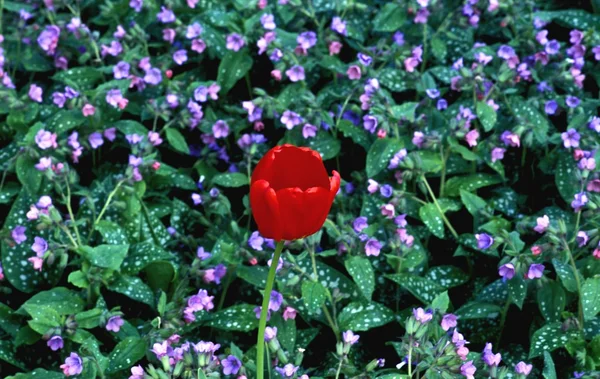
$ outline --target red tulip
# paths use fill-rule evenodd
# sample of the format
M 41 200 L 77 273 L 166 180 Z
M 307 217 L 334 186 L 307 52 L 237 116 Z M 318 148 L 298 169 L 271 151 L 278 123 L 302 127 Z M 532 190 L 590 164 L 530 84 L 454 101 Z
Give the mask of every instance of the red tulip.
M 335 196 L 340 186 L 340 175 L 333 170 L 333 177 L 329 177 L 323 164 L 321 156 L 315 151 L 305 147 L 301 148 L 286 144 L 281 146 L 277 146 L 268 151 L 255 168 L 252 176 L 250 194 L 250 201 L 253 214 L 261 235 L 278 241 L 299 239 L 315 233 L 323 226 Z

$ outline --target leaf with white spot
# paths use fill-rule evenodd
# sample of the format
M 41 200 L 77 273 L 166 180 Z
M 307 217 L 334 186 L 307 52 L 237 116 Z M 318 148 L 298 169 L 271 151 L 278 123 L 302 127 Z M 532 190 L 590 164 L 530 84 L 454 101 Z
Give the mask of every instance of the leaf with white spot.
M 317 313 L 325 302 L 327 297 L 327 293 L 325 287 L 321 283 L 317 282 L 308 281 L 304 281 L 301 288 L 302 296 L 303 301 L 307 308 L 309 314 L 313 314 Z
M 258 288 L 264 289 L 266 285 L 266 281 L 268 274 L 268 268 L 266 267 L 255 265 L 257 266 L 241 266 L 237 267 L 236 273 L 238 277 L 244 280 Z
M 100 348 L 100 342 L 94 337 L 92 337 L 87 339 L 82 343 L 81 347 L 81 351 L 84 356 L 89 355 L 94 358 L 95 364 L 97 364 L 99 368 L 102 372 L 106 371 L 107 367 L 109 366 L 109 362 L 107 358 L 101 353 Z M 119 357 L 113 357 L 116 359 Z
M 30 304 L 22 306 L 31 317 L 33 319 L 28 321 L 29 327 L 38 333 L 43 335 L 52 329 L 60 328 L 61 324 L 61 316 L 56 310 L 51 307 L 43 305 L 35 305 Z
M 546 11 L 541 11 L 533 13 L 533 17 L 547 22 L 554 21 L 561 25 L 571 28 L 576 29 L 584 30 L 596 27 L 600 24 L 600 15 L 589 13 L 582 9 L 564 9 L 566 10 Z
M 476 110 L 477 116 L 483 127 L 486 132 L 489 132 L 494 126 L 496 122 L 497 116 L 496 111 L 491 106 L 484 102 L 481 101 L 477 103 Z
M 434 300 L 436 296 L 443 292 L 446 289 L 436 282 L 428 278 L 404 274 L 394 274 L 392 275 L 385 275 L 385 277 L 397 283 L 412 294 L 414 296 L 425 304 L 429 304 Z
M 258 327 L 258 320 L 254 311 L 255 306 L 248 304 L 239 304 L 212 314 L 210 320 L 208 321 L 208 325 L 223 330 L 233 331 L 248 332 Z
M 545 351 L 543 355 L 544 355 L 544 368 L 542 373 L 544 378 L 547 379 L 557 379 L 557 376 L 554 362 L 553 361 L 551 354 L 549 352 Z
M 342 294 L 347 294 L 353 297 L 358 296 L 358 291 L 354 282 L 345 275 L 324 263 L 317 260 L 316 265 L 316 269 L 318 277 L 318 281 L 326 288 L 330 290 L 338 289 Z M 307 273 L 312 273 L 313 270 L 311 260 L 308 254 L 304 258 L 297 260 L 298 266 Z M 293 275 L 292 273 L 289 277 L 281 278 L 282 282 L 287 282 Z
M 562 329 L 562 325 L 559 321 L 554 323 L 550 323 L 545 325 L 534 333 L 531 339 L 531 345 L 529 354 L 529 358 L 534 358 L 541 355 L 545 352 L 550 352 L 567 344 L 571 338 L 576 338 L 579 332 L 575 330 L 564 332 Z
M 35 166 L 38 162 L 33 158 L 26 154 L 22 154 L 17 157 L 15 170 L 19 181 L 23 186 L 30 194 L 35 196 L 39 192 L 43 177 L 43 173 L 36 168 Z
M 128 239 L 126 234 L 124 230 L 117 224 L 113 222 L 106 220 L 100 220 L 96 225 L 96 230 L 98 230 L 102 236 L 103 240 L 106 244 L 113 245 L 123 245 L 128 243 Z
M 228 51 L 225 55 L 218 66 L 217 82 L 221 87 L 219 95 L 223 96 L 249 71 L 253 64 L 253 61 L 246 51 L 248 50 L 243 50 L 238 52 Z
M 577 292 L 577 286 L 576 279 L 573 273 L 571 266 L 561 261 L 556 258 L 552 259 L 555 270 L 563 285 L 568 291 L 573 292 Z
M 40 378 L 47 379 L 64 379 L 65 375 L 61 372 L 48 371 L 42 368 L 38 368 L 28 373 L 19 373 L 13 376 L 8 377 L 5 379 L 42 379 Z
M 135 274 L 147 267 L 151 263 L 159 261 L 170 261 L 174 259 L 174 256 L 159 246 L 154 245 L 154 243 L 148 241 L 145 242 L 134 244 L 130 246 L 129 251 L 121 267 L 121 272 L 125 274 Z
M 506 283 L 501 280 L 503 279 L 498 279 L 484 288 L 477 294 L 476 299 L 477 301 L 494 303 L 495 304 L 504 304 L 506 300 L 508 295 L 508 291 Z
M 419 215 L 421 220 L 434 235 L 442 240 L 444 237 L 444 224 L 440 213 L 434 203 L 430 203 L 422 206 L 419 210 Z
M 154 295 L 150 287 L 139 278 L 131 276 L 123 275 L 118 279 L 111 283 L 108 287 L 110 290 L 124 295 L 136 301 L 144 303 L 153 307 L 155 304 Z
M 499 316 L 501 309 L 498 305 L 480 302 L 471 302 L 464 305 L 455 312 L 455 314 L 464 320 L 467 319 L 480 319 L 495 318 Z
M 446 313 L 450 305 L 450 301 L 449 296 L 447 291 L 445 291 L 438 295 L 437 295 L 431 303 L 431 307 L 432 309 L 436 309 L 440 311 L 440 313 Z
M 486 209 L 487 203 L 483 198 L 469 192 L 461 189 L 460 194 L 461 200 L 469 212 L 474 216 L 478 216 L 482 210 Z
M 242 173 L 237 172 L 235 173 L 225 173 L 219 174 L 213 177 L 213 184 L 215 184 L 224 187 L 233 187 L 235 188 L 244 186 L 249 184 L 249 180 L 247 176 Z
M 548 281 L 537 290 L 537 301 L 541 314 L 543 315 L 547 322 L 557 322 L 561 320 L 561 316 L 566 304 L 566 296 L 564 291 L 559 283 L 555 281 Z
M 373 267 L 371 263 L 367 258 L 356 256 L 345 261 L 345 266 L 357 285 L 359 289 L 365 298 L 370 301 L 375 288 L 375 277 Z
M 305 145 L 318 152 L 321 156 L 323 160 L 328 160 L 334 158 L 339 155 L 341 147 L 341 143 L 339 139 L 335 138 L 327 132 L 322 132 L 318 133 L 316 137 L 310 139 Z
M 15 349 L 12 342 L 9 340 L 0 340 L 0 359 L 10 364 L 23 370 L 25 370 L 26 366 L 16 358 Z
M 596 277 L 594 278 L 588 278 L 584 283 L 581 290 L 582 294 L 581 296 L 581 300 L 583 308 L 584 319 L 589 321 L 593 319 L 600 311 L 600 277 Z
M 402 92 L 414 87 L 408 83 L 408 79 L 404 71 L 393 68 L 387 68 L 382 70 L 379 76 L 379 80 L 382 86 L 383 86 L 394 92 Z
M 25 306 L 29 305 L 44 306 L 52 308 L 60 315 L 68 315 L 75 314 L 82 311 L 84 308 L 84 303 L 81 297 L 75 292 L 64 287 L 57 287 L 50 290 L 40 292 L 28 299 L 16 312 L 17 313 L 23 315 L 25 314 Z
M 147 348 L 146 342 L 143 339 L 135 337 L 128 337 L 118 343 L 108 357 L 109 363 L 107 373 L 111 374 L 128 368 L 132 366 L 145 356 Z
M 345 330 L 364 331 L 387 324 L 394 320 L 394 313 L 386 307 L 376 302 L 365 303 L 357 302 L 352 302 L 346 306 L 338 316 L 338 321 L 341 329 Z
M 488 186 L 494 185 L 500 183 L 501 179 L 498 176 L 484 173 L 478 173 L 462 176 L 456 176 L 451 178 L 446 182 L 445 193 L 448 196 L 459 196 L 461 189 L 469 192 Z
M 564 200 L 569 204 L 573 201 L 575 195 L 580 187 L 580 175 L 576 163 L 571 154 L 566 153 L 559 156 L 555 169 L 555 181 L 556 187 Z
M 129 244 L 121 245 L 109 245 L 105 244 L 103 245 L 99 245 L 95 247 L 83 246 L 78 249 L 78 252 L 94 266 L 115 270 L 119 269 L 126 255 L 129 248 Z
M 510 297 L 513 303 L 519 307 L 519 309 L 522 309 L 523 303 L 525 299 L 527 292 L 527 284 L 520 276 L 516 276 L 508 281 L 508 289 Z

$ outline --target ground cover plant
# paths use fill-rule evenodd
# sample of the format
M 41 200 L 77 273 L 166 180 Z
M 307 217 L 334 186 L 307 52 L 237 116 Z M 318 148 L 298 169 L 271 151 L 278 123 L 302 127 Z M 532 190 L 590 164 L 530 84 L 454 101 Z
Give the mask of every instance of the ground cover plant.
M 97 378 L 594 378 L 600 377 L 600 175 L 596 166 L 600 141 L 600 5 L 599 1 L 483 0 L 43 0 L 0 0 L 0 254 L 0 376 L 14 379 Z

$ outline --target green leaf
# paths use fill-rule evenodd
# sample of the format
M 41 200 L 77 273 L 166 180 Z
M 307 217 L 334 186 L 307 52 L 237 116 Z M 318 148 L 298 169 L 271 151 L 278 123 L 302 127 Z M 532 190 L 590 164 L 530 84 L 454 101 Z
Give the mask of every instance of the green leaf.
M 444 287 L 433 281 L 428 278 L 405 274 L 393 274 L 383 276 L 397 283 L 418 299 L 425 304 L 430 304 L 436 297 L 436 296 L 445 291 Z
M 161 247 L 154 244 L 153 242 L 148 241 L 146 242 L 138 243 L 130 246 L 129 251 L 121 267 L 121 271 L 122 273 L 131 275 L 136 274 L 145 268 L 153 262 L 166 261 L 172 260 L 175 257 Z
M 154 295 L 150 287 L 146 284 L 138 277 L 123 275 L 108 286 L 110 290 L 124 295 L 132 299 L 146 304 L 154 307 Z
M 88 260 L 92 265 L 113 270 L 119 270 L 120 267 L 127 254 L 130 245 L 124 244 L 126 245 L 100 245 L 95 247 L 83 246 L 79 249 L 80 254 Z
M 481 101 L 477 103 L 476 110 L 477 116 L 483 127 L 486 132 L 488 132 L 493 129 L 497 119 L 497 115 L 495 110 L 485 102 Z
M 183 136 L 177 129 L 171 128 L 166 129 L 166 137 L 168 142 L 170 146 L 174 148 L 175 150 L 185 154 L 189 154 L 190 152 L 188 145 Z
M 375 288 L 375 277 L 373 268 L 371 262 L 367 258 L 356 256 L 345 261 L 345 267 L 352 277 L 365 298 L 370 301 Z
M 548 120 L 534 107 L 528 104 L 524 99 L 514 97 L 511 102 L 513 111 L 517 116 L 520 122 L 531 128 L 533 132 L 534 140 L 537 144 L 541 145 L 546 143 L 549 126 Z
M 255 315 L 254 310 L 255 306 L 248 304 L 238 304 L 215 313 L 211 317 L 207 325 L 224 330 L 246 332 L 253 330 L 258 327 L 258 320 Z
M 18 178 L 20 182 L 27 191 L 32 195 L 36 195 L 40 188 L 42 181 L 43 176 L 42 172 L 35 168 L 36 161 L 28 155 L 22 154 L 17 157 L 16 163 L 16 173 Z
M 371 144 L 369 135 L 365 129 L 361 127 L 355 125 L 351 122 L 347 120 L 341 120 L 338 125 L 338 129 L 343 133 L 344 137 L 352 139 L 353 142 L 363 147 L 367 152 Z
M 576 279 L 574 275 L 571 267 L 567 264 L 562 262 L 556 258 L 552 259 L 555 270 L 563 285 L 568 291 L 573 292 L 577 292 L 577 286 Z
M 482 302 L 489 302 L 494 303 L 499 305 L 505 303 L 508 296 L 508 291 L 506 283 L 501 280 L 503 279 L 498 279 L 485 287 L 476 295 L 476 300 Z
M 22 306 L 33 319 L 28 321 L 28 325 L 35 331 L 40 334 L 46 334 L 50 329 L 57 328 L 61 327 L 61 317 L 57 311 L 49 306 L 27 304 L 27 305 Z
M 403 148 L 403 143 L 396 139 L 384 138 L 382 139 L 377 139 L 372 145 L 367 154 L 366 163 L 366 173 L 370 179 L 389 166 L 389 162 L 393 155 Z
M 546 281 L 546 283 L 537 290 L 537 301 L 541 314 L 543 315 L 547 322 L 556 322 L 561 321 L 561 316 L 566 304 L 566 296 L 564 291 L 559 283 L 555 281 Z
M 547 11 L 542 11 L 534 13 L 533 16 L 539 18 L 544 21 L 555 21 L 560 24 L 567 27 L 584 30 L 597 27 L 600 23 L 600 15 L 589 13 L 581 9 L 565 9 L 567 10 Z
M 86 117 L 84 117 L 82 111 L 79 109 L 73 109 L 71 110 L 61 110 L 57 112 L 47 121 L 47 125 L 46 129 L 55 133 L 59 135 L 67 132 L 83 125 L 86 121 Z
M 93 88 L 94 84 L 103 79 L 104 74 L 97 68 L 83 66 L 85 67 L 77 67 L 69 69 L 65 71 L 60 71 L 51 77 L 51 79 L 56 80 L 80 90 L 88 90 Z
M 225 96 L 234 85 L 238 82 L 238 80 L 245 76 L 252 66 L 253 62 L 252 58 L 248 55 L 246 49 L 238 52 L 228 51 L 220 62 L 218 70 L 217 82 L 221 87 L 220 96 Z
M 555 167 L 555 183 L 558 190 L 563 199 L 569 204 L 573 201 L 575 195 L 578 191 L 580 180 L 580 174 L 572 155 L 567 153 L 568 154 L 561 154 Z
M 273 313 L 269 321 L 269 325 L 275 326 L 277 329 L 277 338 L 281 345 L 284 349 L 290 352 L 294 351 L 296 340 L 297 334 L 296 323 L 294 319 L 284 320 L 280 313 Z
M 225 187 L 241 187 L 249 184 L 249 180 L 247 176 L 242 173 L 237 172 L 235 173 L 224 173 L 216 175 L 213 179 L 213 183 L 220 186 Z
M 444 237 L 444 224 L 440 214 L 435 204 L 430 203 L 422 206 L 419 210 L 419 216 L 424 224 L 425 224 L 432 234 L 441 239 L 445 238 Z
M 365 303 L 357 302 L 352 302 L 346 306 L 338 316 L 338 321 L 341 329 L 343 330 L 364 331 L 387 324 L 394 320 L 394 313 L 386 307 L 376 302 Z
M 477 302 L 471 302 L 464 305 L 454 313 L 462 319 L 474 319 L 491 318 L 495 318 L 499 316 L 501 311 L 500 305 L 485 303 L 475 301 Z
M 112 126 L 115 127 L 125 135 L 137 134 L 143 136 L 147 134 L 148 130 L 145 126 L 140 123 L 136 121 L 130 120 L 120 120 L 113 123 Z
M 469 277 L 460 269 L 454 266 L 446 265 L 444 266 L 437 266 L 430 269 L 425 276 L 432 281 L 437 283 L 444 288 L 447 289 L 461 285 L 467 282 Z
M 65 377 L 63 373 L 55 372 L 46 370 L 41 368 L 39 368 L 27 373 L 19 373 L 13 376 L 8 377 L 5 379 L 41 379 L 39 378 L 48 379 L 64 379 Z
M 98 230 L 102 236 L 105 243 L 111 245 L 123 245 L 128 243 L 128 239 L 126 234 L 122 227 L 117 224 L 113 222 L 106 220 L 100 220 L 96 226 L 96 230 Z
M 588 278 L 584 283 L 581 290 L 582 291 L 581 300 L 583 305 L 583 309 L 584 319 L 587 321 L 592 320 L 600 311 L 600 277 L 596 277 L 594 278 Z
M 13 345 L 10 340 L 0 340 L 0 359 L 6 362 L 23 370 L 26 369 L 24 364 L 17 359 Z
M 562 331 L 562 323 L 558 322 L 545 324 L 544 326 L 536 331 L 531 338 L 531 345 L 529 354 L 529 358 L 534 358 L 541 355 L 545 352 L 550 352 L 558 348 L 565 346 L 570 339 L 576 337 L 579 332 L 574 330 L 566 332 Z
M 497 184 L 501 182 L 500 178 L 494 175 L 483 173 L 478 173 L 462 176 L 456 176 L 451 178 L 446 182 L 445 193 L 448 196 L 459 196 L 461 189 L 466 191 L 471 192 L 480 188 Z
M 108 359 L 101 353 L 100 348 L 100 344 L 96 338 L 92 337 L 87 339 L 83 342 L 81 347 L 84 352 L 88 353 L 92 356 L 95 361 L 94 364 L 98 365 L 101 372 L 105 372 L 109 364 Z
M 75 315 L 75 320 L 77 323 L 78 327 L 86 329 L 91 329 L 99 326 L 101 317 L 103 313 L 102 309 L 96 308 L 83 312 L 79 313 Z
M 421 171 L 429 173 L 435 173 L 440 172 L 443 168 L 443 163 L 441 159 L 439 154 L 435 152 L 427 150 L 421 150 L 410 153 L 410 156 L 414 159 L 417 166 Z
M 266 285 L 266 281 L 268 274 L 268 268 L 256 265 L 257 266 L 238 266 L 236 273 L 238 277 L 246 281 L 256 287 L 260 289 L 264 289 Z
M 440 311 L 440 313 L 446 313 L 450 305 L 450 301 L 448 293 L 448 291 L 445 291 L 437 295 L 431 303 L 431 308 L 436 309 Z
M 320 282 L 304 281 L 301 288 L 302 296 L 304 303 L 308 310 L 309 314 L 315 314 L 320 311 L 321 306 L 325 304 L 327 291 Z
M 544 367 L 542 373 L 543 377 L 546 379 L 557 379 L 557 376 L 554 362 L 553 361 L 551 354 L 549 352 L 545 351 L 543 355 L 544 355 Z
M 89 286 L 89 282 L 86 274 L 80 270 L 76 270 L 76 271 L 71 272 L 68 277 L 68 283 L 70 283 L 79 288 L 88 288 Z
M 307 145 L 312 149 L 318 152 L 321 156 L 323 160 L 326 160 L 334 158 L 339 155 L 341 148 L 341 142 L 337 139 L 330 135 L 329 133 L 322 132 L 317 134 L 315 138 L 310 139 Z
M 460 196 L 463 203 L 469 212 L 474 216 L 478 216 L 480 212 L 486 207 L 487 203 L 485 200 L 478 196 L 467 191 L 460 189 Z
M 437 59 L 442 62 L 444 62 L 446 58 L 447 54 L 447 47 L 443 39 L 438 37 L 439 36 L 435 36 L 435 37 L 431 39 L 432 52 Z
M 381 85 L 389 89 L 394 92 L 403 92 L 413 87 L 408 84 L 406 76 L 407 76 L 404 70 L 399 70 L 395 68 L 384 68 L 379 76 L 379 80 Z
M 394 32 L 400 29 L 403 25 L 406 19 L 406 12 L 403 6 L 395 2 L 391 2 L 386 4 L 380 9 L 379 9 L 373 22 L 373 30 L 379 32 Z
M 522 309 L 523 303 L 527 293 L 527 284 L 520 276 L 516 276 L 508 281 L 508 288 L 509 294 L 513 303 L 519 307 L 519 309 Z
M 107 373 L 111 374 L 129 368 L 145 356 L 147 347 L 146 343 L 143 339 L 135 337 L 128 337 L 118 343 L 110 354 L 108 358 L 109 363 Z
M 53 309 L 60 315 L 69 315 L 77 313 L 84 310 L 84 303 L 81 297 L 75 292 L 63 287 L 57 287 L 50 290 L 40 292 L 28 299 L 17 312 L 18 314 L 25 315 L 25 306 L 29 305 L 42 306 L 46 306 Z
M 392 117 L 399 120 L 405 119 L 411 122 L 415 122 L 415 115 L 416 109 L 420 103 L 412 102 L 407 102 L 400 105 L 391 106 L 390 110 Z

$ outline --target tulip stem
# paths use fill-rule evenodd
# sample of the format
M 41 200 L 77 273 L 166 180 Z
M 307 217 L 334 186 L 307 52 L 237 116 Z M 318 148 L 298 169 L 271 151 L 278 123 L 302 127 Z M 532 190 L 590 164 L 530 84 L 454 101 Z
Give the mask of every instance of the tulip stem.
M 272 259 L 264 291 L 260 317 L 259 323 L 257 345 L 257 379 L 264 379 L 264 360 L 265 344 L 264 337 L 269 303 L 279 260 L 284 244 L 284 240 L 277 242 L 276 248 Z

